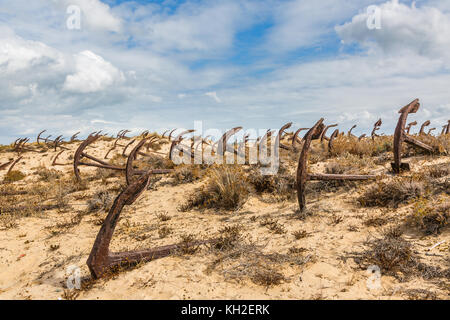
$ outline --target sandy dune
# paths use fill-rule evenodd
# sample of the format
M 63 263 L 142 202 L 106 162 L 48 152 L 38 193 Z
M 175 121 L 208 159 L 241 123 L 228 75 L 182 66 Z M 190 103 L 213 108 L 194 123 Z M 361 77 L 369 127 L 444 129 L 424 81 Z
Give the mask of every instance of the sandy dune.
M 395 277 L 381 274 L 381 288 L 369 289 L 367 284 L 370 274 L 359 267 L 351 257 L 353 253 L 366 250 L 365 241 L 379 237 L 385 228 L 403 224 L 411 212 L 411 204 L 404 204 L 396 208 L 364 208 L 355 200 L 370 183 L 362 183 L 356 188 L 339 188 L 334 192 L 325 192 L 307 195 L 310 214 L 302 219 L 296 211 L 298 207 L 296 199 L 274 202 L 266 195 L 252 195 L 240 209 L 234 212 L 211 209 L 180 212 L 179 207 L 194 190 L 205 183 L 205 179 L 196 182 L 174 186 L 162 183 L 171 179 L 165 176 L 156 184 L 156 188 L 146 191 L 134 204 L 123 211 L 113 239 L 112 249 L 116 251 L 157 246 L 179 242 L 182 234 L 192 234 L 197 238 L 214 238 L 226 226 L 243 225 L 243 242 L 261 245 L 260 251 L 266 254 L 298 255 L 301 263 L 286 261 L 274 262 L 283 279 L 280 284 L 269 286 L 257 284 L 248 277 L 233 276 L 233 271 L 245 266 L 245 259 L 221 263 L 215 268 L 210 267 L 221 253 L 204 246 L 192 255 L 175 255 L 146 263 L 103 279 L 91 281 L 86 261 L 101 223 L 107 212 L 87 212 L 87 202 L 97 191 L 109 189 L 124 183 L 124 176 L 106 178 L 106 184 L 99 179 L 88 181 L 97 169 L 81 167 L 81 173 L 89 188 L 67 194 L 68 206 L 62 209 L 38 212 L 15 219 L 13 228 L 0 225 L 0 299 L 254 299 L 449 299 L 450 279 L 444 278 L 427 280 L 418 276 L 402 281 Z M 26 152 L 15 168 L 26 174 L 25 180 L 3 185 L 3 190 L 10 188 L 32 189 L 37 183 L 53 189 L 60 179 L 48 183 L 39 181 L 39 176 L 34 173 L 39 166 L 59 170 L 68 178 L 72 173 L 71 156 L 79 143 L 65 145 L 71 149 L 61 155 L 59 162 L 70 165 L 51 167 L 51 160 L 57 152 L 50 150 L 43 153 Z M 449 269 L 450 235 L 448 228 L 436 235 L 424 235 L 415 228 L 406 227 L 404 238 L 414 245 L 415 253 L 428 264 Z M 71 266 L 80 267 L 84 289 L 71 292 L 65 288 L 70 275 L 67 271 Z M 408 159 L 413 163 L 413 170 L 418 170 L 425 165 L 448 163 L 449 157 L 432 157 L 416 156 Z M 103 140 L 96 143 L 96 148 L 87 148 L 90 154 L 102 158 L 114 141 Z M 270 218 L 282 227 L 278 233 L 262 224 L 262 220 Z M 389 161 L 371 168 L 371 172 L 389 174 Z M 10 152 L 1 152 L 0 164 L 16 156 Z M 325 163 L 319 162 L 310 166 L 310 171 L 321 172 Z M 365 222 L 372 218 L 381 218 L 381 225 L 368 226 Z M 306 232 L 306 236 L 297 240 L 293 233 L 300 230 Z M 161 239 L 160 229 L 166 227 L 172 232 Z M 161 213 L 167 215 L 171 220 L 161 221 Z M 82 217 L 78 223 L 71 223 L 77 215 Z M 0 181 L 5 176 L 6 171 L 0 171 Z M 429 251 L 430 247 L 439 242 L 443 243 Z M 168 152 L 167 144 L 159 151 Z

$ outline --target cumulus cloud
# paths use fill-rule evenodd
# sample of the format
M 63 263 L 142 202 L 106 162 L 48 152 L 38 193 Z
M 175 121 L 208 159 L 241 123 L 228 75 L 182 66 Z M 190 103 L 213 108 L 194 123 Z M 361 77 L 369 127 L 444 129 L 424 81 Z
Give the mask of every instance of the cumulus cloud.
M 323 0 L 319 1 L 303 0 L 287 1 L 275 6 L 274 13 L 275 24 L 269 32 L 267 46 L 272 51 L 288 51 L 300 48 L 317 46 L 323 43 L 324 39 L 332 36 L 334 26 L 340 21 L 352 15 L 355 11 L 373 0 L 342 1 L 338 3 L 334 0 Z
M 115 83 L 122 82 L 125 78 L 123 73 L 109 62 L 105 61 L 102 57 L 97 55 L 90 51 L 87 50 L 75 55 L 75 63 L 76 73 L 67 76 L 64 85 L 64 90 L 73 92 L 88 93 L 97 92 L 105 89 Z
M 51 69 L 56 69 L 64 64 L 64 58 L 61 53 L 39 41 L 26 40 L 18 36 L 11 31 L 5 28 L 0 28 L 0 71 L 5 74 L 13 74 L 20 71 L 25 71 L 28 69 L 42 65 Z
M 130 5 L 124 5 L 127 17 L 130 21 L 128 28 L 133 34 L 133 40 L 142 45 L 146 45 L 154 51 L 174 54 L 181 53 L 184 59 L 191 59 L 199 56 L 193 55 L 193 51 L 206 54 L 211 53 L 222 55 L 232 47 L 236 33 L 258 20 L 258 16 L 266 10 L 266 1 L 242 0 L 243 1 L 227 0 L 225 1 L 187 1 L 179 6 L 170 14 L 164 9 L 153 4 L 130 9 Z
M 444 57 L 450 57 L 450 13 L 445 13 L 434 7 L 430 7 L 425 5 L 418 7 L 413 3 L 411 6 L 401 3 L 397 0 L 391 0 L 379 6 L 380 13 L 381 29 L 370 30 L 367 26 L 367 20 L 369 16 L 366 11 L 353 17 L 352 21 L 336 27 L 336 31 L 345 43 L 358 43 L 367 47 L 373 47 L 378 48 L 387 53 L 397 53 L 412 52 L 416 54 L 437 58 Z
M 275 128 L 290 120 L 305 128 L 323 115 L 327 123 L 338 122 L 342 129 L 358 123 L 356 133 L 365 133 L 380 116 L 383 120 L 383 132 L 392 132 L 398 115 L 398 109 L 415 98 L 420 98 L 422 106 L 418 113 L 410 116 L 411 121 L 427 115 L 435 127 L 447 121 L 449 110 L 450 65 L 447 53 L 449 34 L 446 25 L 450 7 L 440 0 L 422 0 L 417 7 L 380 0 L 357 0 L 344 2 L 303 0 L 276 1 L 272 0 L 225 0 L 221 1 L 189 0 L 179 3 L 127 1 L 121 2 L 90 0 L 64 0 L 44 1 L 15 0 L 2 9 L 0 26 L 7 23 L 11 29 L 0 34 L 0 142 L 9 143 L 20 135 L 31 135 L 46 128 L 51 133 L 68 135 L 81 130 L 82 135 L 93 131 L 116 132 L 124 127 L 157 130 L 167 127 L 191 127 L 194 120 L 203 120 L 217 128 L 230 128 L 237 124 L 252 128 Z M 366 5 L 380 4 L 384 11 L 381 30 L 368 30 L 364 18 Z M 65 23 L 67 17 L 66 8 L 69 3 L 79 5 L 83 12 L 81 30 L 67 30 Z M 323 45 L 325 56 L 304 55 L 301 49 Z M 356 46 L 339 46 L 339 39 Z M 435 27 L 445 35 L 432 34 Z M 396 46 L 398 40 L 406 50 Z M 289 54 L 280 59 L 279 52 Z
M 86 28 L 94 30 L 110 31 L 115 32 L 120 32 L 122 29 L 122 20 L 118 17 L 113 14 L 110 7 L 106 4 L 99 0 L 54 0 L 59 4 L 63 6 L 68 7 L 72 5 L 78 6 L 81 11 L 81 28 Z

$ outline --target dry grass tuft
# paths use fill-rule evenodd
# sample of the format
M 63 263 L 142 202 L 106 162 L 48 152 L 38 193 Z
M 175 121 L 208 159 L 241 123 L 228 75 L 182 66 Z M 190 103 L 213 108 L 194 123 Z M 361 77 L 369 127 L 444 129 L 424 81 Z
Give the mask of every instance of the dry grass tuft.
M 184 234 L 179 237 L 181 237 L 181 241 L 179 244 L 179 250 L 181 254 L 186 255 L 192 255 L 198 251 L 199 250 L 199 246 L 191 246 L 190 244 L 196 240 L 195 236 L 191 234 Z
M 17 170 L 13 170 L 9 172 L 4 176 L 3 181 L 6 183 L 10 183 L 19 181 L 24 179 L 27 176 L 22 172 Z
M 298 230 L 292 233 L 296 240 L 298 240 L 308 237 L 310 234 L 305 230 Z
M 11 214 L 4 214 L 0 214 L 0 224 L 1 228 L 0 230 L 5 230 L 12 229 L 18 227 L 17 218 L 17 217 Z
M 276 234 L 282 234 L 286 233 L 286 231 L 283 225 L 278 222 L 278 221 L 271 218 L 266 218 L 260 222 L 260 226 L 266 227 L 272 232 Z
M 40 181 L 51 182 L 55 180 L 60 179 L 62 175 L 61 172 L 58 171 L 54 169 L 47 169 L 46 167 L 42 166 L 41 166 L 37 168 L 37 170 L 33 173 L 39 176 L 39 179 Z
M 450 224 L 450 197 L 443 194 L 440 198 L 431 200 L 422 198 L 415 202 L 412 210 L 412 214 L 409 218 L 409 221 L 414 225 L 419 227 L 424 233 L 428 235 L 433 234 L 439 234 L 443 228 Z
M 174 163 L 165 157 L 163 157 L 159 155 L 149 155 L 142 160 L 147 168 L 158 169 L 171 169 L 175 167 Z
M 89 180 L 101 180 L 102 184 L 107 184 L 109 178 L 118 177 L 119 177 L 122 175 L 119 171 L 102 168 L 97 168 L 95 172 L 95 175 Z
M 366 242 L 368 249 L 361 253 L 357 253 L 354 259 L 359 266 L 364 269 L 371 265 L 377 265 L 381 270 L 382 274 L 392 276 L 402 281 L 406 280 L 414 276 L 419 276 L 427 280 L 439 278 L 445 278 L 450 276 L 450 269 L 443 270 L 439 267 L 431 266 L 425 264 L 420 261 L 420 257 L 416 254 L 412 244 L 402 237 L 402 229 L 393 227 L 384 231 L 383 237 Z
M 168 212 L 159 212 L 158 214 L 157 212 L 157 217 L 161 222 L 165 222 L 171 220 L 171 217 L 166 213 Z
M 291 174 L 281 165 L 278 174 L 274 175 L 263 175 L 260 169 L 256 166 L 252 166 L 247 176 L 247 180 L 257 194 L 267 193 L 272 195 L 276 201 L 282 201 L 295 199 L 296 192 L 295 191 L 295 176 Z
M 444 135 L 435 137 L 430 135 L 418 135 L 414 137 L 420 141 L 427 144 L 433 148 L 433 154 L 440 155 L 450 155 L 450 140 L 448 136 Z M 412 146 L 408 146 L 408 153 L 415 154 L 429 154 L 429 152 Z
M 450 175 L 450 163 L 444 163 L 442 164 L 429 166 L 425 171 L 425 172 L 429 177 L 437 179 Z
M 377 206 L 382 207 L 398 207 L 398 205 L 412 199 L 425 195 L 426 187 L 424 182 L 411 179 L 406 179 L 399 177 L 397 177 L 387 181 L 378 181 L 373 185 L 366 189 L 362 195 L 357 199 L 362 206 L 369 207 L 373 207 Z
M 355 155 L 361 157 L 371 157 L 378 156 L 384 153 L 392 151 L 393 147 L 393 141 L 392 137 L 386 136 L 381 137 L 377 137 L 373 140 L 369 138 L 363 139 L 360 142 L 356 137 L 340 136 L 335 139 L 331 153 L 334 156 L 339 156 L 343 155 L 347 153 Z
M 95 193 L 93 197 L 87 201 L 87 206 L 88 206 L 87 210 L 88 212 L 92 212 L 99 211 L 100 209 L 105 212 L 109 211 L 112 205 L 114 200 L 114 196 L 110 191 L 106 191 L 102 190 Z
M 242 237 L 241 232 L 243 229 L 243 225 L 237 224 L 238 225 L 231 226 L 227 226 L 223 228 L 219 231 L 220 237 L 219 237 L 217 242 L 214 243 L 213 248 L 220 251 L 233 249 L 232 248 L 236 245 L 236 243 L 242 240 Z
M 290 281 L 282 272 L 288 266 L 301 266 L 311 260 L 311 255 L 303 256 L 304 251 L 294 252 L 289 252 L 288 254 L 272 253 L 263 253 L 264 246 L 249 242 L 244 242 L 241 238 L 226 250 L 215 250 L 212 252 L 219 256 L 213 262 L 209 264 L 206 271 L 210 273 L 215 270 L 219 272 L 228 280 L 242 283 L 242 281 L 249 280 L 255 284 L 269 288 Z
M 360 264 L 364 269 L 371 265 L 375 265 L 379 267 L 384 275 L 385 274 L 396 276 L 398 272 L 404 273 L 406 275 L 411 274 L 411 269 L 416 263 L 411 244 L 400 236 L 391 234 L 386 234 L 383 238 L 375 239 L 367 243 L 369 249 L 361 254 L 360 255 L 356 262 Z
M 385 225 L 389 223 L 392 219 L 391 217 L 381 216 L 376 216 L 374 217 L 369 217 L 364 221 L 364 225 L 368 227 L 380 227 Z
M 160 238 L 162 239 L 166 237 L 172 233 L 172 229 L 171 228 L 166 226 L 162 226 L 158 231 L 159 237 Z
M 171 174 L 172 181 L 171 182 L 172 186 L 176 186 L 182 184 L 189 183 L 193 183 L 193 182 L 198 180 L 202 177 L 202 173 L 199 167 L 194 165 L 179 165 L 181 166 L 177 166 Z
M 244 204 L 248 197 L 249 193 L 249 187 L 247 182 L 244 177 L 240 168 L 233 166 L 224 166 L 220 169 L 212 169 L 211 176 L 206 186 L 196 190 L 189 198 L 187 202 L 179 208 L 182 211 L 187 211 L 193 208 L 217 208 L 229 210 L 237 210 Z

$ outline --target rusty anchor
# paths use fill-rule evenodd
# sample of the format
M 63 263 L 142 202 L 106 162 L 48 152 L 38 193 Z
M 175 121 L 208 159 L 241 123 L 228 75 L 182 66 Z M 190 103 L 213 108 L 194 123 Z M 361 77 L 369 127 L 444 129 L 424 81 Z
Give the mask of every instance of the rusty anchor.
M 417 125 L 417 121 L 415 121 L 408 123 L 408 124 L 406 128 L 407 135 L 408 134 L 410 134 L 410 131 L 411 127 Z
M 409 171 L 410 167 L 409 163 L 401 163 L 402 143 L 404 142 L 430 152 L 434 149 L 430 146 L 407 135 L 405 132 L 405 125 L 407 118 L 410 113 L 416 113 L 420 106 L 419 99 L 415 99 L 414 101 L 399 110 L 400 116 L 395 130 L 394 139 L 394 161 L 391 165 L 394 172 L 395 173 L 399 174 L 402 170 Z
M 140 250 L 116 253 L 110 252 L 109 248 L 113 234 L 123 208 L 128 205 L 132 205 L 137 199 L 147 188 L 153 171 L 151 170 L 143 174 L 116 197 L 112 206 L 99 231 L 87 261 L 88 267 L 93 278 L 98 279 L 105 275 L 110 270 L 123 265 L 127 266 L 134 265 L 141 262 L 146 262 L 168 256 L 179 250 L 189 247 L 193 247 L 216 242 L 215 239 L 168 245 L 159 247 Z
M 325 128 L 320 135 L 319 139 L 320 139 L 321 142 L 323 142 L 323 140 L 328 140 L 330 139 L 326 136 L 326 132 L 327 132 L 329 128 L 336 127 L 339 125 L 337 124 L 331 124 L 333 125 L 329 125 L 325 127 Z
M 312 174 L 307 172 L 307 167 L 308 155 L 310 147 L 312 141 L 320 138 L 323 131 L 325 127 L 323 123 L 324 119 L 322 117 L 306 134 L 304 138 L 304 144 L 299 158 L 297 170 L 296 181 L 297 196 L 300 209 L 300 212 L 304 210 L 306 206 L 305 193 L 306 184 L 308 180 L 365 180 L 372 179 L 376 177 L 375 175 L 356 175 L 334 174 Z
M 328 148 L 328 152 L 331 153 L 332 151 L 334 139 L 339 135 L 339 129 L 335 129 L 329 139 Z M 351 131 L 350 132 L 351 134 Z
M 424 122 L 421 126 L 419 133 L 419 135 L 423 135 L 424 133 L 424 131 L 425 127 L 429 126 L 431 122 L 429 121 L 431 120 L 428 120 Z
M 380 128 L 382 124 L 382 119 L 380 118 L 374 125 L 373 129 L 371 133 L 371 136 L 373 140 L 374 138 L 380 136 L 376 134 L 376 130 L 377 132 Z
M 358 126 L 356 124 L 354 125 L 349 129 L 348 134 L 349 138 L 351 136 L 355 137 L 356 136 L 352 134 L 353 129 L 354 129 Z

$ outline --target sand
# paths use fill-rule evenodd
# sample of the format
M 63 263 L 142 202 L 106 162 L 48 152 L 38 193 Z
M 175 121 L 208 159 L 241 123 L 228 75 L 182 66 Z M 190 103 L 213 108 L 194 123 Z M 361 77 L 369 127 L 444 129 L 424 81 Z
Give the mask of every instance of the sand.
M 449 299 L 449 279 L 436 281 L 415 277 L 404 281 L 382 274 L 379 288 L 370 289 L 367 283 L 370 275 L 347 256 L 364 249 L 366 240 L 380 236 L 385 227 L 402 223 L 410 213 L 410 205 L 403 205 L 397 209 L 361 207 L 355 200 L 366 185 L 348 190 L 341 190 L 321 195 L 307 195 L 308 203 L 315 213 L 301 220 L 296 212 L 298 205 L 295 200 L 269 203 L 264 197 L 254 195 L 236 212 L 219 211 L 211 209 L 181 212 L 177 209 L 185 200 L 188 194 L 204 183 L 203 181 L 175 186 L 163 185 L 154 190 L 147 191 L 132 205 L 123 210 L 111 247 L 115 251 L 144 248 L 176 243 L 184 233 L 203 238 L 217 237 L 224 226 L 243 225 L 246 240 L 263 245 L 263 253 L 288 253 L 291 248 L 303 248 L 305 263 L 298 265 L 281 264 L 280 271 L 286 279 L 280 284 L 268 287 L 256 284 L 247 278 L 229 279 L 220 268 L 211 271 L 207 268 L 217 257 L 217 252 L 207 247 L 202 247 L 192 255 L 176 255 L 149 262 L 104 279 L 89 281 L 90 276 L 86 261 L 100 227 L 98 220 L 106 216 L 106 212 L 85 214 L 79 224 L 63 228 L 57 226 L 68 222 L 80 212 L 86 212 L 86 202 L 96 191 L 107 188 L 99 181 L 87 181 L 89 189 L 70 194 L 69 209 L 45 211 L 39 214 L 18 219 L 16 227 L 0 229 L 0 299 L 64 299 L 72 297 L 79 299 L 399 299 L 426 298 Z M 413 244 L 417 254 L 430 264 L 448 268 L 450 234 L 446 228 L 440 235 L 425 236 L 413 228 L 407 230 L 404 237 Z M 28 176 L 13 185 L 27 187 L 37 182 L 37 176 L 32 174 L 39 165 L 69 174 L 73 169 L 70 158 L 79 143 L 66 145 L 70 150 L 63 153 L 58 162 L 69 165 L 51 167 L 51 161 L 57 152 L 50 150 L 43 154 L 27 152 L 15 168 Z M 67 291 L 67 281 L 71 275 L 68 271 L 72 267 L 79 268 L 81 276 L 91 286 L 81 291 Z M 417 157 L 410 158 L 416 168 L 434 163 L 449 162 L 449 157 Z M 113 141 L 99 141 L 96 148 L 87 148 L 90 154 L 102 158 Z M 278 234 L 261 225 L 261 220 L 269 217 L 282 225 L 285 232 Z M 389 222 L 382 226 L 366 226 L 363 221 L 376 217 L 388 218 Z M 163 226 L 169 227 L 173 232 L 161 240 L 158 230 Z M 85 180 L 96 171 L 91 168 L 81 167 L 82 176 Z M 292 234 L 299 230 L 305 230 L 309 236 L 296 240 Z M 3 152 L 0 156 L 0 164 L 16 155 Z M 107 179 L 111 184 L 123 183 L 124 177 Z M 312 171 L 320 172 L 323 163 L 310 166 Z M 387 173 L 388 163 L 373 170 Z M 162 212 L 172 219 L 162 222 L 158 217 Z M 429 247 L 440 242 L 444 242 L 428 252 Z M 1 181 L 7 171 L 0 171 Z M 167 152 L 168 144 L 160 151 Z

